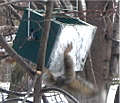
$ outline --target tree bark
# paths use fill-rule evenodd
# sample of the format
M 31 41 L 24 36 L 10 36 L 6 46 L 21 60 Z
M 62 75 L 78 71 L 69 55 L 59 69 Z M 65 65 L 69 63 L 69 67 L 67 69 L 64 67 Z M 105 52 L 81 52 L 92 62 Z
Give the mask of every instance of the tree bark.
M 0 46 L 4 48 L 8 53 L 12 58 L 13 56 L 14 61 L 15 59 L 17 63 L 19 63 L 28 74 L 32 79 L 34 75 L 34 72 L 22 58 L 22 57 L 19 56 L 14 50 L 13 48 L 12 50 L 12 46 L 11 48 L 5 40 L 4 38 L 0 33 Z
M 38 55 L 38 59 L 37 66 L 36 70 L 39 71 L 43 72 L 43 70 L 45 66 L 45 58 L 46 52 L 47 42 L 49 35 L 50 28 L 51 24 L 51 19 L 53 8 L 54 1 L 48 1 L 48 5 L 46 7 L 46 12 L 44 25 L 43 29 L 44 28 L 41 39 L 40 43 L 40 47 Z M 43 75 L 39 76 L 36 82 L 34 89 L 34 103 L 41 103 L 41 98 L 40 94 L 41 90 L 42 86 L 41 88 L 42 82 L 42 76 Z
M 88 22 L 93 25 L 97 26 L 97 30 L 91 47 L 91 55 L 93 64 L 93 68 L 95 72 L 95 76 L 97 80 L 97 85 L 101 87 L 102 85 L 107 83 L 108 79 L 109 72 L 109 68 L 111 49 L 111 42 L 110 40 L 106 40 L 105 37 L 106 34 L 110 36 L 112 35 L 112 28 L 113 24 L 112 22 L 108 22 L 110 21 L 108 20 L 112 18 L 107 18 L 107 17 L 102 15 L 101 17 L 99 13 L 99 15 L 97 18 L 94 14 L 94 13 L 90 12 L 92 13 L 87 13 L 87 17 L 88 15 L 92 15 L 94 16 L 90 18 L 90 17 L 87 18 L 87 22 Z M 86 2 L 87 4 L 87 6 L 86 6 L 88 10 L 102 10 L 100 11 L 104 10 L 105 6 L 107 2 L 108 1 L 92 1 L 90 0 Z M 109 8 L 106 9 L 112 8 L 112 5 L 110 4 L 108 4 Z M 88 80 L 90 78 L 89 76 Z
M 108 14 L 107 12 L 104 14 L 102 12 L 112 8 L 112 2 L 110 1 L 108 2 L 107 0 L 105 1 L 100 1 L 86 0 L 86 6 L 88 11 L 92 10 L 91 11 L 91 12 L 87 12 L 87 22 L 93 25 L 97 26 L 97 30 L 91 47 L 91 56 L 93 68 L 96 80 L 97 86 L 102 89 L 101 91 L 104 89 L 106 92 L 106 96 L 102 102 L 99 101 L 99 103 L 105 103 L 105 100 L 107 96 L 107 92 L 110 85 L 109 86 L 108 85 L 110 81 L 109 80 L 109 68 L 110 60 L 111 50 L 112 42 L 109 40 L 105 39 L 106 34 L 110 36 L 112 35 L 112 25 L 113 27 L 112 17 L 108 17 L 107 14 Z M 93 78 L 92 72 L 91 73 L 90 63 L 87 61 L 86 63 L 85 70 L 87 73 L 88 74 L 86 78 L 88 79 L 86 80 L 92 81 L 94 84 Z M 96 12 L 92 12 L 92 11 L 97 10 L 103 11 L 98 13 L 97 14 L 96 16 Z M 106 88 L 107 86 L 109 87 L 107 88 Z
M 112 38 L 115 39 L 116 41 L 112 41 L 111 55 L 110 61 L 110 65 L 109 69 L 110 67 L 109 71 L 109 75 L 112 80 L 113 76 L 114 78 L 116 73 L 115 72 L 117 68 L 118 70 L 119 66 L 118 67 L 119 63 L 118 65 L 119 59 L 119 45 L 120 41 L 117 41 L 118 40 L 120 40 L 119 35 L 119 24 L 120 24 L 119 20 L 119 16 L 117 14 L 115 17 L 114 27 L 113 31 L 113 35 Z

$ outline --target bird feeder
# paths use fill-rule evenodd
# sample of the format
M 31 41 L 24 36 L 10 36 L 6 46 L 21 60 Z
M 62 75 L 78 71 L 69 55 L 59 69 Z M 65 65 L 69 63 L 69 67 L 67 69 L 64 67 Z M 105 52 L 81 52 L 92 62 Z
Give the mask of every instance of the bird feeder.
M 80 20 L 81 19 L 72 18 L 68 16 L 64 17 L 56 17 L 58 16 L 51 18 L 51 26 L 50 30 L 49 35 L 47 46 L 45 61 L 45 66 L 50 69 L 60 70 L 60 68 L 63 68 L 63 57 L 64 51 L 66 48 L 68 44 L 72 43 L 73 47 L 72 51 L 68 54 L 72 57 L 74 63 L 75 69 L 75 71 L 83 70 L 84 65 L 92 42 L 95 34 L 96 28 L 96 27 Z M 24 12 L 24 14 L 21 22 L 15 39 L 13 45 L 13 47 L 18 54 L 27 59 L 35 63 L 37 63 L 38 53 L 40 42 L 41 37 L 44 23 L 44 17 L 39 10 L 26 9 Z M 29 13 L 29 18 L 28 16 Z

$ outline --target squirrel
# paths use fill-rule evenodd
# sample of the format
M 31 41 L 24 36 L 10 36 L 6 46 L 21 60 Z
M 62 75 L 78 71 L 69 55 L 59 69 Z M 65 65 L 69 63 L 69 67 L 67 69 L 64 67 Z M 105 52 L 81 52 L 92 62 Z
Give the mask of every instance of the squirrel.
M 56 77 L 51 73 L 53 72 L 47 69 L 44 70 L 43 77 L 43 83 L 47 86 L 55 86 L 61 88 L 66 91 L 72 95 L 76 98 L 77 95 L 78 97 L 79 93 L 81 93 L 87 95 L 93 95 L 97 93 L 98 91 L 92 84 L 86 81 L 87 82 L 80 81 L 75 78 L 76 75 L 75 74 L 73 63 L 73 61 L 70 55 L 69 54 L 69 53 L 72 49 L 73 48 L 72 43 L 70 45 L 69 43 L 65 51 L 64 52 L 64 74 L 57 77 Z

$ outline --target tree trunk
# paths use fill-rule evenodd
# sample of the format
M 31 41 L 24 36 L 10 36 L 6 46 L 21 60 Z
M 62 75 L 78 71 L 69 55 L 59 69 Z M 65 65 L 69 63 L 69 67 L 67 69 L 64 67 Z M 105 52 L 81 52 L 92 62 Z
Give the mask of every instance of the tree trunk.
M 46 51 L 47 41 L 49 36 L 49 32 L 51 24 L 51 19 L 53 8 L 54 1 L 48 1 L 48 4 L 46 8 L 46 12 L 44 25 L 43 29 L 44 28 L 41 39 L 40 43 L 40 47 L 38 57 L 38 61 L 36 70 L 39 71 L 43 72 L 43 70 L 45 66 L 45 59 Z M 38 77 L 34 88 L 34 103 L 41 103 L 41 98 L 40 94 L 42 87 L 41 88 L 42 82 L 42 75 Z
M 88 74 L 86 78 L 90 81 L 94 83 L 93 75 L 91 71 L 91 70 L 93 66 L 93 70 L 97 85 L 97 87 L 103 89 L 100 91 L 106 91 L 106 94 L 105 94 L 107 97 L 107 93 L 109 86 L 106 89 L 108 82 L 109 84 L 109 68 L 110 60 L 111 50 L 111 46 L 112 42 L 109 40 L 105 39 L 105 37 L 106 35 L 111 36 L 112 34 L 112 19 L 109 17 L 107 17 L 107 11 L 104 15 L 103 12 L 92 12 L 93 11 L 96 10 L 106 11 L 107 10 L 111 8 L 112 8 L 112 2 L 104 1 L 99 1 L 87 0 L 86 3 L 87 10 L 91 10 L 91 11 L 91 12 L 87 13 L 87 22 L 98 27 L 97 28 L 96 34 L 93 41 L 91 48 L 91 55 L 92 63 L 93 63 L 91 68 L 89 61 L 88 63 L 88 58 L 85 67 L 86 74 Z M 98 103 L 105 103 L 106 98 L 104 95 L 104 101 L 98 101 Z M 97 103 L 96 101 L 95 103 Z
M 114 78 L 116 75 L 115 76 L 116 72 L 116 71 L 119 72 L 115 69 L 118 69 L 119 68 L 118 64 L 119 66 L 118 62 L 119 64 L 119 39 L 120 41 L 119 34 L 119 22 L 120 24 L 119 20 L 119 16 L 117 15 L 113 18 L 116 18 L 113 20 L 115 20 L 113 28 L 113 34 L 112 39 L 113 37 L 112 44 L 111 52 L 110 65 L 109 69 L 110 68 L 109 70 L 109 74 L 110 78 Z

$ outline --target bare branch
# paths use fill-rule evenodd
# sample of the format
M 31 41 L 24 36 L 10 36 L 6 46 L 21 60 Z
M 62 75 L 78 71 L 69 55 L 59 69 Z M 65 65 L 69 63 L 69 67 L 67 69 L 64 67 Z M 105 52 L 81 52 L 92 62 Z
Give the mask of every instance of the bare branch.
M 45 9 L 44 5 L 43 5 L 39 2 L 34 2 L 34 3 L 38 10 L 39 9 Z
M 47 5 L 47 2 L 38 0 L 19 0 L 15 1 L 17 0 L 13 0 L 10 2 L 2 3 L 1 2 L 0 7 L 5 6 L 16 3 L 21 2 L 38 2 L 44 5 Z
M 0 88 L 0 92 L 6 93 L 10 95 L 13 95 L 23 97 L 27 94 L 26 93 L 22 93 L 14 91 L 11 91 Z M 28 96 L 33 96 L 33 93 L 32 93 Z
M 46 8 L 45 20 L 49 20 L 47 21 L 45 21 L 44 24 L 43 29 L 44 27 L 43 31 L 40 43 L 40 46 L 38 54 L 38 61 L 36 70 L 39 71 L 41 71 L 43 74 L 43 70 L 45 66 L 44 67 L 45 63 L 45 59 L 46 51 L 47 42 L 49 34 L 51 24 L 51 20 L 53 8 L 54 1 L 50 1 L 52 0 L 48 1 L 48 6 Z M 42 82 L 42 76 L 39 76 L 36 83 L 34 90 L 35 98 L 34 99 L 34 103 L 40 103 L 41 99 L 39 96 L 38 92 L 40 92 L 42 87 L 41 88 Z
M 94 83 L 96 88 L 98 88 L 96 80 L 94 71 L 93 66 L 93 64 L 91 54 L 91 50 L 88 55 L 90 64 L 90 68 L 93 76 Z
M 28 8 L 28 6 L 22 6 L 14 4 L 11 4 L 11 6 L 15 9 L 19 11 L 24 11 L 25 8 Z M 37 8 L 33 2 L 31 4 L 31 8 L 33 9 L 37 9 Z
M 117 66 L 119 62 L 119 46 L 120 42 L 114 42 L 113 40 L 112 45 L 111 51 L 112 50 L 111 52 L 110 65 L 109 69 L 110 68 L 109 70 L 109 74 L 110 78 L 113 78 L 114 76 L 115 71 L 117 68 Z M 115 17 L 114 28 L 113 33 L 113 37 L 115 40 L 119 39 L 119 18 L 120 18 L 117 14 Z M 119 67 L 118 66 L 118 68 L 119 68 Z
M 25 7 L 19 5 L 13 4 L 10 5 L 15 9 L 19 11 L 24 11 L 25 8 L 29 8 L 26 6 L 27 7 L 23 6 Z
M 18 13 L 17 12 L 10 4 L 9 6 L 8 6 L 11 11 L 11 12 L 16 18 L 21 19 L 22 18 L 20 14 Z
M 33 81 L 30 88 L 28 89 L 27 94 L 26 94 L 24 99 L 23 102 L 24 103 L 25 103 L 25 102 L 30 95 L 33 87 L 35 86 L 36 81 L 38 77 L 38 75 L 36 73 L 33 79 Z
M 14 51 L 15 50 L 11 48 L 5 40 L 3 36 L 1 34 L 0 36 L 0 46 L 4 48 L 9 54 L 9 55 L 15 59 L 17 63 L 19 63 L 28 74 L 33 80 L 33 77 L 35 73 L 23 59 Z
M 115 40 L 118 38 L 114 39 L 115 38 L 108 36 L 106 33 L 105 38 L 113 41 L 114 42 L 118 43 L 119 45 L 120 41 L 120 40 Z
M 23 99 L 18 98 L 14 98 L 12 99 L 8 99 L 5 101 L 0 102 L 1 103 L 8 103 L 14 101 L 23 101 Z M 25 101 L 28 103 L 34 103 L 28 100 Z
M 31 8 L 33 9 L 37 9 L 37 7 L 34 2 L 31 2 Z

